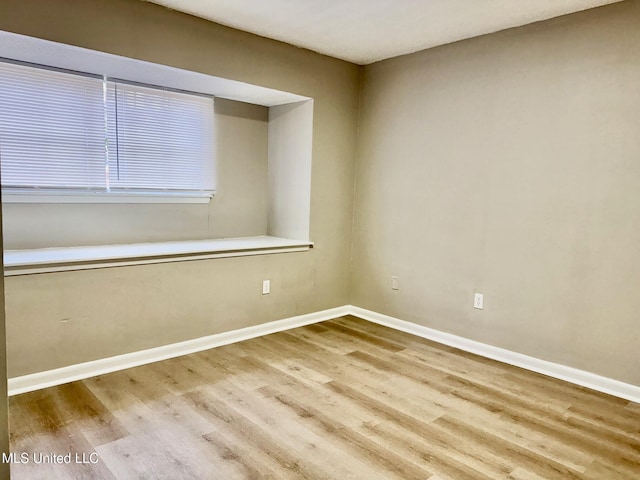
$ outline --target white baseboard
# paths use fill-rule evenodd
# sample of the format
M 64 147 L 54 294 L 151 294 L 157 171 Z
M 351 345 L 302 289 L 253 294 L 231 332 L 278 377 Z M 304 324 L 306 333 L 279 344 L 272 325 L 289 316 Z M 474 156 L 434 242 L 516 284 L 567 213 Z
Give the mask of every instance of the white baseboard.
M 193 353 L 277 332 L 336 318 L 350 313 L 350 306 L 343 306 L 311 313 L 240 329 L 135 352 L 97 360 L 8 379 L 8 392 L 9 396 L 15 395 L 45 388 L 150 363 Z
M 640 387 L 567 366 L 543 360 L 533 357 L 436 330 L 358 307 L 350 306 L 350 314 L 365 320 L 408 333 L 488 358 L 529 370 L 631 401 L 640 403 Z
M 450 346 L 491 359 L 519 367 L 635 402 L 640 403 L 640 387 L 570 367 L 536 358 L 433 329 L 351 305 L 339 307 L 262 324 L 145 350 L 8 379 L 8 387 L 10 396 L 87 378 L 196 352 L 306 325 L 312 324 L 346 315 L 353 315 L 362 319 Z

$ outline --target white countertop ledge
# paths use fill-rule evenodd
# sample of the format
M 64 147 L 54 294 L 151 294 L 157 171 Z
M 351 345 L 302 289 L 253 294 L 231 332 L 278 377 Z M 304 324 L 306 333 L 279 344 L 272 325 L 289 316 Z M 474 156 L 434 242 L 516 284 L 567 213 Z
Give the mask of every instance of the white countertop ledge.
M 312 242 L 265 236 L 200 240 L 109 245 L 62 247 L 4 251 L 4 275 L 8 276 L 124 266 L 230 257 L 306 251 L 313 246 Z

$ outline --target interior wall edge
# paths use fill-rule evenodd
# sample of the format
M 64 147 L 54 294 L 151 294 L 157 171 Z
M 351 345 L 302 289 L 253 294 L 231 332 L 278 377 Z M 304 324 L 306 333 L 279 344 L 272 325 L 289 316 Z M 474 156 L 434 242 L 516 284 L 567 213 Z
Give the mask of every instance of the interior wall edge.
M 365 65 L 360 65 L 358 69 L 358 92 L 357 107 L 356 130 L 353 152 L 353 164 L 354 176 L 352 188 L 351 222 L 350 229 L 349 259 L 348 274 L 348 300 L 351 302 L 355 289 L 354 266 L 355 233 L 357 210 L 356 202 L 358 185 L 358 170 L 360 151 L 360 128 L 362 121 L 363 99 L 363 95 L 365 83 Z

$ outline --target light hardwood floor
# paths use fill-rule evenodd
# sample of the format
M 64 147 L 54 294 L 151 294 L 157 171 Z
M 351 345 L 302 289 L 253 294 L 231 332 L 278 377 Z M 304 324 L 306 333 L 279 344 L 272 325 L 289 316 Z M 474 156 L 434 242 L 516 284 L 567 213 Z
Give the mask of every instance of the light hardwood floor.
M 199 353 L 13 397 L 10 402 L 11 451 L 28 453 L 29 463 L 12 465 L 12 479 L 264 479 L 347 479 L 516 480 L 567 479 L 619 480 L 640 478 L 640 405 L 476 356 L 351 317 L 345 317 Z M 72 454 L 72 464 L 34 464 L 33 453 Z M 96 464 L 74 462 L 76 452 L 87 461 L 99 459 Z

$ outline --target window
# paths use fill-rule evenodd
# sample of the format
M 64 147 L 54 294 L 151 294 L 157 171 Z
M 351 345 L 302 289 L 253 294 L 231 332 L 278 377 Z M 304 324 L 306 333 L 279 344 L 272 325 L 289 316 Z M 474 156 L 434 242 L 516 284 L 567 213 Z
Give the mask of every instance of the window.
M 3 191 L 23 193 L 89 193 L 143 195 L 183 195 L 210 196 L 215 191 L 213 98 L 208 96 L 128 83 L 106 78 L 4 62 L 0 66 L 0 151 Z

